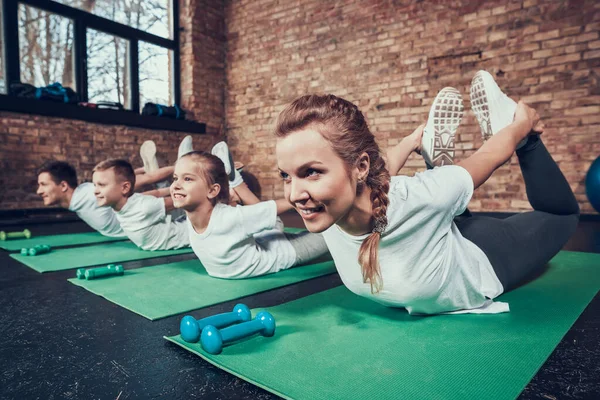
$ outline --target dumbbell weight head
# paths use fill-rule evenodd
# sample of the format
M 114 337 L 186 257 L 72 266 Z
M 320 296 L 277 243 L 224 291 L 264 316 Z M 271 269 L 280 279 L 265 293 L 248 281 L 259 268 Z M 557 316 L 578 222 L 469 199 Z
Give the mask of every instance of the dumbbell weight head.
M 274 335 L 276 327 L 275 319 L 269 312 L 264 311 L 257 313 L 256 318 L 261 322 L 265 329 L 260 333 L 266 337 L 270 337 Z
M 198 341 L 200 337 L 200 330 L 197 321 L 193 316 L 188 315 L 183 317 L 180 323 L 180 334 L 183 340 L 187 342 L 194 343 Z
M 211 354 L 217 354 L 221 353 L 223 345 L 223 341 L 222 336 L 220 332 L 216 327 L 210 325 L 205 327 L 202 331 L 201 338 L 201 344 L 203 349 L 207 352 Z

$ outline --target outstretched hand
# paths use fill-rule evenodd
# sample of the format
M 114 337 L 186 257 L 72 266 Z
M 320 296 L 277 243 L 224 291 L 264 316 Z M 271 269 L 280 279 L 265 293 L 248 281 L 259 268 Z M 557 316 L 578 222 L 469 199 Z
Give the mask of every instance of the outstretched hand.
M 522 100 L 519 101 L 516 109 L 514 118 L 515 122 L 520 122 L 524 124 L 529 128 L 527 132 L 534 132 L 537 134 L 543 133 L 544 129 L 544 124 L 536 110 L 526 104 Z

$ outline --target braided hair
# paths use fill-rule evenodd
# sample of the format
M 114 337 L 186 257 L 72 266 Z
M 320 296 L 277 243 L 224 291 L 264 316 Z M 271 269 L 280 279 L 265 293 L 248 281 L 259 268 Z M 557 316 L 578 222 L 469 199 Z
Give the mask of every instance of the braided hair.
M 333 95 L 307 95 L 297 99 L 286 107 L 281 113 L 278 118 L 275 132 L 277 137 L 283 137 L 310 126 L 315 128 L 329 143 L 337 155 L 345 162 L 348 171 L 358 163 L 361 154 L 367 153 L 370 161 L 370 166 L 368 175 L 364 181 L 359 181 L 357 189 L 357 195 L 363 192 L 365 185 L 371 189 L 370 199 L 372 204 L 373 226 L 372 232 L 363 242 L 360 248 L 358 260 L 362 270 L 363 282 L 370 283 L 372 293 L 379 292 L 383 286 L 378 257 L 378 248 L 381 237 L 387 225 L 387 209 L 389 202 L 388 195 L 390 179 L 390 175 L 385 166 L 385 162 L 374 136 L 371 132 L 363 115 L 356 105 L 348 101 Z

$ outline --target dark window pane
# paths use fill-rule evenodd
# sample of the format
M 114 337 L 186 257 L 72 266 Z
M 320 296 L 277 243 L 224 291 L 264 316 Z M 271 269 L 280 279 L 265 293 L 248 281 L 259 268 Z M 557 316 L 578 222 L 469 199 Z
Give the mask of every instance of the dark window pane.
M 38 86 L 45 86 L 59 81 L 63 86 L 75 89 L 74 84 L 73 61 L 73 22 L 69 19 L 28 6 L 20 3 L 18 14 L 21 81 Z
M 171 0 L 61 0 L 56 0 L 59 2 L 97 15 L 165 38 L 172 38 L 171 30 L 172 12 L 172 5 Z
M 90 102 L 100 102 L 105 101 L 122 103 L 125 107 L 129 107 L 129 103 L 130 97 L 129 92 L 128 69 L 128 52 L 129 50 L 128 41 L 122 38 L 94 30 L 88 29 L 87 33 L 88 79 L 88 98 Z
M 171 77 L 173 52 L 167 49 L 139 41 L 139 70 L 140 92 L 140 105 L 143 106 L 146 102 L 150 102 L 168 105 L 172 105 L 173 102 Z
M 5 76 L 4 72 L 5 68 L 4 61 L 4 50 L 3 43 L 4 45 L 3 32 L 3 12 L 2 14 L 3 6 L 3 2 L 4 1 L 0 0 L 0 93 L 4 95 L 7 91 L 5 80 Z

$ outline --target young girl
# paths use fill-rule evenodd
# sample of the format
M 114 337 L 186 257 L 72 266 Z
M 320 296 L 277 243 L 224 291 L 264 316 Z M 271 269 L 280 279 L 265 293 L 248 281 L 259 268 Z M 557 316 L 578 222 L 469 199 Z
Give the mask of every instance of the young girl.
M 195 151 L 184 156 L 176 162 L 171 190 L 174 206 L 186 210 L 190 244 L 195 253 L 211 276 L 220 278 L 235 279 L 245 278 L 272 273 L 305 263 L 328 253 L 328 251 L 322 235 L 306 232 L 291 234 L 283 232 L 283 226 L 277 216 L 293 207 L 284 200 L 259 202 L 244 184 L 238 173 L 230 172 L 236 194 L 247 204 L 254 201 L 256 204 L 233 207 L 229 205 L 229 178 L 222 159 L 210 153 Z
M 471 102 L 485 136 L 490 136 L 480 149 L 457 165 L 438 167 L 411 176 L 391 176 L 362 114 L 354 104 L 331 95 L 324 96 L 310 95 L 299 98 L 283 110 L 277 122 L 277 161 L 285 186 L 285 196 L 299 210 L 309 231 L 322 232 L 344 283 L 352 292 L 389 306 L 404 307 L 412 314 L 430 314 L 450 312 L 494 313 L 508 311 L 508 305 L 490 301 L 501 294 L 520 285 L 537 272 L 560 250 L 575 230 L 578 222 L 579 207 L 567 181 L 539 138 L 543 127 L 536 112 L 523 103 L 516 104 L 501 92 L 489 74 L 479 71 L 472 83 Z M 534 210 L 502 219 L 479 216 L 467 217 L 457 224 L 452 219 L 465 210 L 475 189 L 485 182 L 492 172 L 507 161 L 524 139 L 529 139 L 517 152 L 529 200 Z M 423 137 L 434 137 L 430 144 L 423 142 L 423 152 L 432 155 L 452 149 L 454 131 L 444 117 L 463 107 L 452 101 L 436 99 Z

